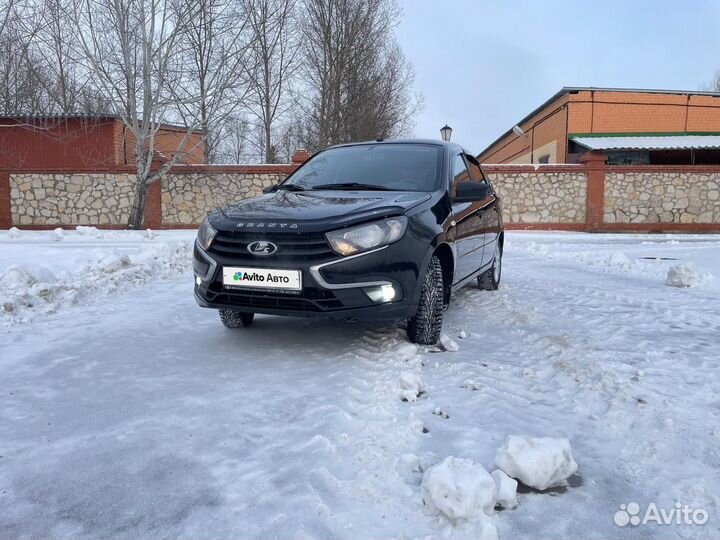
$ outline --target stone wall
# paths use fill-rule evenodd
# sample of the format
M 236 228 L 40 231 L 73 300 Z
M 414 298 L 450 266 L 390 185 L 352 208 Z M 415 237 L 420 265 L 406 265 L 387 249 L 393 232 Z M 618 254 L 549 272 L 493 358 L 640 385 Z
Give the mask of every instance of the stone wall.
M 655 231 L 720 232 L 720 166 L 606 166 L 604 156 L 598 155 L 592 162 L 579 165 L 486 165 L 482 168 L 492 180 L 502 198 L 505 224 L 510 228 L 582 230 L 587 231 Z M 62 171 L 21 172 L 0 171 L 0 227 L 20 226 L 50 228 L 61 226 L 92 225 L 121 228 L 126 227 L 132 200 L 135 175 L 130 167 L 112 171 L 75 173 Z M 152 185 L 148 193 L 147 228 L 195 227 L 210 209 L 261 194 L 263 187 L 279 182 L 297 167 L 296 163 L 283 165 L 182 166 L 162 181 Z
M 132 200 L 134 175 L 113 173 L 38 173 L 36 174 L 9 174 L 11 223 L 22 226 L 27 225 L 46 226 L 59 225 L 126 225 Z
M 161 187 L 162 195 L 162 223 L 186 225 L 196 224 L 202 221 L 208 211 L 215 207 L 221 207 L 236 201 L 256 196 L 262 193 L 263 188 L 279 182 L 285 178 L 288 174 L 278 172 L 256 173 L 192 173 L 172 174 L 163 179 Z
M 530 170 L 526 167 L 514 171 L 512 167 L 483 167 L 500 195 L 503 206 L 503 218 L 506 223 L 546 223 L 569 224 L 585 222 L 587 191 L 587 176 L 584 170 L 573 171 L 547 167 Z
M 647 171 L 640 172 L 628 171 L 614 171 L 610 167 L 605 176 L 605 195 L 604 222 L 613 224 L 618 223 L 650 223 L 701 224 L 720 223 L 720 171 L 679 171 L 675 172 Z

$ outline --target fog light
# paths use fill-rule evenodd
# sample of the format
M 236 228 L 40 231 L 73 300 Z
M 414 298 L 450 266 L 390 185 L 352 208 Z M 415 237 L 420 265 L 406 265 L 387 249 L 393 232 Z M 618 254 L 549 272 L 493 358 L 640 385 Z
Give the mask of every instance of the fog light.
M 195 281 L 197 286 L 200 286 L 202 283 L 202 281 L 200 277 L 196 277 Z
M 378 303 L 383 303 L 392 301 L 396 296 L 396 292 L 393 286 L 388 284 L 389 285 L 385 285 L 374 287 L 364 289 L 364 291 L 373 302 Z

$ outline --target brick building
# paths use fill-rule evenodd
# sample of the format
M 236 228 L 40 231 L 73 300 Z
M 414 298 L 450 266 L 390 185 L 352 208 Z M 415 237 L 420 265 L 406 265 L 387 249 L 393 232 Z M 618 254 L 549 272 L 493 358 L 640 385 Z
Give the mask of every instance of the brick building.
M 501 136 L 477 156 L 482 164 L 578 163 L 582 155 L 592 150 L 604 152 L 610 165 L 696 165 L 720 164 L 720 93 L 705 92 L 593 88 L 567 88 L 562 89 Z
M 106 116 L 48 116 L 44 117 L 0 117 L 0 170 L 64 169 L 81 171 L 129 165 L 134 165 L 135 139 L 118 117 Z M 174 154 L 186 132 L 184 128 L 163 124 L 157 133 L 155 145 L 158 162 Z M 193 133 L 184 147 L 188 152 L 180 158 L 180 163 L 195 164 L 203 163 L 204 147 L 202 133 L 198 131 Z

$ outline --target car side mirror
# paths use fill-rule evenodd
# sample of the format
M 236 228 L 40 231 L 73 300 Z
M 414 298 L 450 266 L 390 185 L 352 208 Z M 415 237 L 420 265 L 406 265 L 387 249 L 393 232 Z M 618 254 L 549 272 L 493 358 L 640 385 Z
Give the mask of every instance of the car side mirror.
M 279 184 L 272 184 L 272 185 L 264 187 L 262 190 L 263 193 L 266 194 L 274 192 L 277 190 Z
M 469 182 L 461 182 L 456 185 L 455 191 L 454 202 L 472 202 L 485 199 L 488 195 L 489 191 L 489 187 L 487 183 Z

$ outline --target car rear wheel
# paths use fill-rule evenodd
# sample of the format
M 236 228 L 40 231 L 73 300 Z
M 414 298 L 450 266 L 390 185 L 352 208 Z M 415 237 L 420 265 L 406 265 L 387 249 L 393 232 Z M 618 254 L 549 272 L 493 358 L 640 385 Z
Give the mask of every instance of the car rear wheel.
M 415 343 L 427 345 L 433 345 L 439 340 L 441 333 L 444 307 L 443 302 L 443 277 L 441 263 L 437 256 L 433 256 L 423 279 L 418 309 L 415 315 L 408 320 L 407 333 L 410 340 Z
M 254 313 L 240 312 L 224 309 L 220 309 L 219 314 L 220 318 L 224 326 L 228 328 L 238 328 L 250 326 L 254 319 Z
M 496 243 L 496 246 L 493 261 L 491 268 L 484 272 L 477 278 L 479 288 L 485 290 L 498 290 L 502 271 L 502 249 L 500 243 Z

